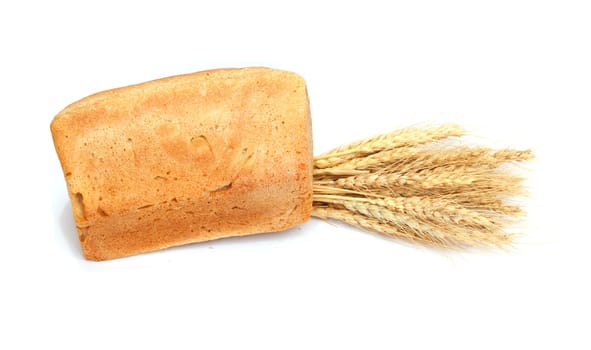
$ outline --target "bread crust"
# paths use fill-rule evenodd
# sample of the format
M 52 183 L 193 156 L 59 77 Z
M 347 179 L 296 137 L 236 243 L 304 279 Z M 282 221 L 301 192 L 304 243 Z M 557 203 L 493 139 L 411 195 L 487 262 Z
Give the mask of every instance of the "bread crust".
M 65 177 L 83 252 L 87 259 L 98 260 L 117 258 L 178 245 L 226 237 L 284 230 L 309 220 L 312 207 L 312 139 L 309 103 L 304 79 L 294 73 L 267 68 L 222 69 L 171 77 L 94 94 L 68 106 L 55 117 L 51 124 L 53 140 Z

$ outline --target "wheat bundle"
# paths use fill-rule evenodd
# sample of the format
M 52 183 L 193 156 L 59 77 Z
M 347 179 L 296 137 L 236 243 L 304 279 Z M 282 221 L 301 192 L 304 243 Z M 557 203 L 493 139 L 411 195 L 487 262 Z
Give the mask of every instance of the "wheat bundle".
M 482 147 L 450 146 L 445 141 L 449 138 L 462 136 L 464 131 L 457 125 L 445 125 L 437 127 L 404 129 L 340 147 L 314 158 L 314 202 L 312 215 L 321 218 L 333 218 L 363 229 L 430 245 L 447 246 L 501 245 L 511 241 L 511 236 L 506 231 L 506 227 L 524 213 L 520 207 L 506 204 L 508 197 L 523 194 L 522 178 L 506 168 L 507 164 L 532 159 L 532 152 L 508 149 L 498 150 Z

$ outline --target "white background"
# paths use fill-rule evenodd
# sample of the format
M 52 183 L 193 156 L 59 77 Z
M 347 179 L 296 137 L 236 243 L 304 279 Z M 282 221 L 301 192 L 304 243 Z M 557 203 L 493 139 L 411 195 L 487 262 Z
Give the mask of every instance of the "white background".
M 537 348 L 590 349 L 590 286 L 589 163 L 591 102 L 591 10 L 587 1 L 506 1 L 312 2 L 296 1 L 288 3 L 252 1 L 235 2 L 115 2 L 5 1 L 0 4 L 0 150 L 1 154 L 0 293 L 0 348 L 128 349 L 141 348 L 267 349 L 350 348 L 451 348 L 462 349 Z M 84 261 L 79 247 L 61 170 L 52 145 L 49 129 L 50 119 L 69 103 L 97 91 L 161 77 L 212 68 L 262 65 L 294 71 L 306 77 L 311 99 L 316 154 L 343 143 L 401 127 L 423 123 L 455 122 L 465 126 L 480 143 L 534 149 L 538 159 L 529 165 L 531 197 L 522 239 L 514 250 L 447 252 L 415 246 L 314 219 L 288 232 L 215 241 L 101 263 Z

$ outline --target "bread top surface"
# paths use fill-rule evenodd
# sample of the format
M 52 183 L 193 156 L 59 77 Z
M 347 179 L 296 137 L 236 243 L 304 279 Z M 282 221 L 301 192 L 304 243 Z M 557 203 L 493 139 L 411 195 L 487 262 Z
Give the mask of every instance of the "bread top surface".
M 215 70 L 171 77 L 94 94 L 68 106 L 53 119 L 51 129 L 55 146 L 64 172 L 78 227 L 86 227 L 107 217 L 121 216 L 139 209 L 172 201 L 199 201 L 223 194 L 230 199 L 234 197 L 268 208 L 269 203 L 283 213 L 290 210 L 297 216 L 289 226 L 300 223 L 309 217 L 312 205 L 312 143 L 310 113 L 305 81 L 294 73 L 266 68 L 244 68 Z M 252 222 L 254 232 L 269 229 L 269 224 Z

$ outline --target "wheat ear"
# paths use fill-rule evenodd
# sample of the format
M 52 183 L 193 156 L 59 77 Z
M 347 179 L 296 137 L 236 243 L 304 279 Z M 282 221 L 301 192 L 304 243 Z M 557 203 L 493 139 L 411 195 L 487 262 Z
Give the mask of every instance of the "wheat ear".
M 366 230 L 421 243 L 446 247 L 490 245 L 502 245 L 511 242 L 511 235 L 506 233 L 507 227 L 524 213 L 520 207 L 506 203 L 508 197 L 523 194 L 522 178 L 503 165 L 528 160 L 533 157 L 532 152 L 508 149 L 496 150 L 481 147 L 451 146 L 445 143 L 447 138 L 461 136 L 464 130 L 454 125 L 444 125 L 439 127 L 404 129 L 340 147 L 315 158 L 314 166 L 313 216 L 336 219 Z

